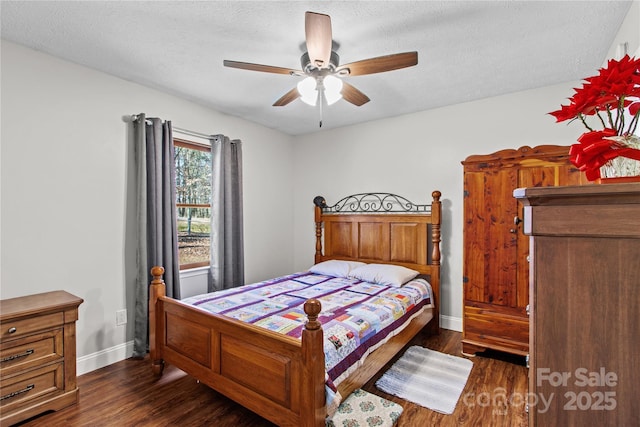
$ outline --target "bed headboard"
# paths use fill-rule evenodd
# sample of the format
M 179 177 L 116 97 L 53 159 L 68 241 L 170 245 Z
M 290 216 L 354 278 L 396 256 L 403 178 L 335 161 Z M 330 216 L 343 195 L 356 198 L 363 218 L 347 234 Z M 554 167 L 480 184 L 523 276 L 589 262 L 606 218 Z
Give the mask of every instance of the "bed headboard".
M 354 260 L 370 263 L 384 263 L 401 265 L 418 271 L 422 274 L 428 275 L 435 294 L 436 306 L 439 301 L 440 272 L 441 212 L 440 191 L 432 191 L 432 204 L 418 205 L 398 195 L 387 193 L 364 193 L 347 196 L 331 206 L 327 205 L 323 196 L 314 197 L 316 232 L 316 244 L 315 259 L 316 263 L 331 259 Z

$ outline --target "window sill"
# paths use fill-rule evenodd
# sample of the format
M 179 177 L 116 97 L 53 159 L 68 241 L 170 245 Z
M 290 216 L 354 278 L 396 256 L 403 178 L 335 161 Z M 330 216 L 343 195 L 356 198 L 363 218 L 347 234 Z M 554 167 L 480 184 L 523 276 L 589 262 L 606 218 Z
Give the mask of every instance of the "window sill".
M 189 269 L 181 270 L 180 273 L 180 277 L 182 278 L 186 278 L 204 275 L 208 274 L 209 266 L 204 266 L 202 267 L 198 267 Z

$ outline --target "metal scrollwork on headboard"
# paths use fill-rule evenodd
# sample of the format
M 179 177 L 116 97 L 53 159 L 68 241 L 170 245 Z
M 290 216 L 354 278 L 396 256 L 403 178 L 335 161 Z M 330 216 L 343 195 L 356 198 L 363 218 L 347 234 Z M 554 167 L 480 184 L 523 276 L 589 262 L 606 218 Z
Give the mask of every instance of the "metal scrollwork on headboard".
M 314 204 L 322 209 L 323 213 L 413 213 L 420 212 L 427 213 L 431 212 L 431 205 L 418 205 L 401 196 L 389 193 L 361 193 L 348 196 L 342 199 L 332 206 L 327 205 L 323 196 L 316 196 L 314 199 Z

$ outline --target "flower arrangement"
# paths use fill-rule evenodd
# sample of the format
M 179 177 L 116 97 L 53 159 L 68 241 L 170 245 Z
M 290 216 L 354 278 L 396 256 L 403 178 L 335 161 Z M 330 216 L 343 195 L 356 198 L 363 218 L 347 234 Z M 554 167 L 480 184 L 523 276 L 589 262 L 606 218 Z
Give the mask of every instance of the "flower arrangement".
M 579 119 L 588 130 L 578 138 L 578 144 L 571 145 L 570 156 L 571 162 L 586 174 L 587 179 L 594 180 L 600 178 L 600 168 L 618 157 L 624 157 L 640 161 L 640 149 L 634 147 L 640 140 L 635 134 L 640 118 L 640 58 L 635 59 L 625 55 L 621 60 L 608 60 L 606 68 L 600 69 L 598 75 L 586 78 L 582 87 L 575 89 L 575 93 L 569 100 L 569 105 L 561 105 L 561 109 L 550 113 L 559 122 Z M 602 129 L 596 131 L 587 120 L 601 124 Z

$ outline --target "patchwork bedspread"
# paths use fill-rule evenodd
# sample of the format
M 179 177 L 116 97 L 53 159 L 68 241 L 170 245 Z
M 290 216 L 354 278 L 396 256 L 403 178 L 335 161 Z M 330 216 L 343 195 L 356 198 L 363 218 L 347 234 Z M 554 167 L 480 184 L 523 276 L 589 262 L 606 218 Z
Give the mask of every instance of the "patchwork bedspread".
M 338 278 L 306 272 L 302 272 L 232 289 L 187 298 L 182 301 L 204 310 L 235 318 L 264 328 L 294 337 L 300 338 L 306 319 L 302 304 L 309 298 L 317 298 L 323 304 L 319 319 L 323 326 L 325 362 L 329 383 L 336 386 L 374 349 L 381 345 L 405 327 L 410 320 L 432 303 L 432 292 L 429 283 L 423 279 L 415 279 L 400 287 L 385 286 L 348 278 Z

